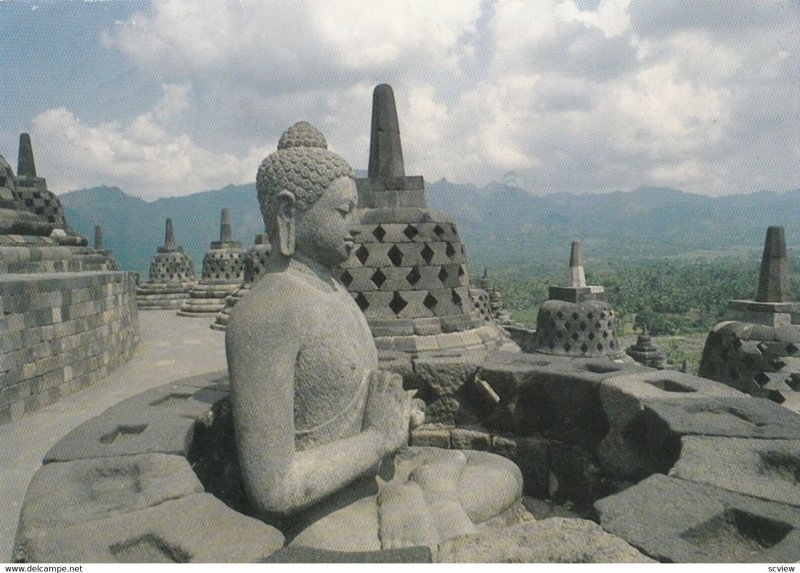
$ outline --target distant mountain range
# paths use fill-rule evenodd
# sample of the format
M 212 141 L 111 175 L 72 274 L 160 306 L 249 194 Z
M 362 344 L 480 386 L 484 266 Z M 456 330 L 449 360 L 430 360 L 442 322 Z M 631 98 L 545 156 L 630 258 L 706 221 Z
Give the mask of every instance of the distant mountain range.
M 711 198 L 668 188 L 641 188 L 634 191 L 599 194 L 554 194 L 536 197 L 520 189 L 494 183 L 481 187 L 442 180 L 426 184 L 429 207 L 449 213 L 458 224 L 472 267 L 518 264 L 567 264 L 570 240 L 581 240 L 587 259 L 719 256 L 731 254 L 759 255 L 768 225 L 785 225 L 788 247 L 800 247 L 800 189 L 783 193 L 764 192 Z M 150 259 L 163 242 L 165 218 L 172 217 L 177 241 L 193 259 L 199 275 L 203 254 L 219 236 L 220 210 L 226 206 L 230 211 L 234 238 L 249 246 L 264 229 L 253 183 L 149 202 L 133 197 L 114 187 L 99 187 L 69 192 L 60 196 L 68 222 L 91 241 L 96 223 L 102 225 L 105 247 L 111 249 L 121 267 L 147 275 Z

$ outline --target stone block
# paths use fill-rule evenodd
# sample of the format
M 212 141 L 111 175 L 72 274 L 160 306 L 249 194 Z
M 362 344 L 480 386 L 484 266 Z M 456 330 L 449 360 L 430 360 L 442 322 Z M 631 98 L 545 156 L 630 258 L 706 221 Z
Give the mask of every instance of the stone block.
M 796 414 L 768 400 L 748 397 L 699 397 L 694 400 L 664 400 L 648 402 L 646 407 L 658 420 L 653 422 L 653 430 L 675 438 L 686 435 L 699 435 L 754 438 L 759 439 L 800 439 L 800 422 Z
M 427 291 L 398 291 L 397 295 L 399 299 L 395 297 L 394 300 L 402 300 L 404 304 L 403 308 L 396 312 L 397 317 L 403 319 L 413 319 L 417 317 L 433 317 L 438 309 L 438 305 L 429 306 L 428 302 L 429 300 Z
M 338 551 L 291 545 L 277 551 L 259 562 L 266 563 L 299 563 L 332 564 L 346 563 L 361 564 L 416 563 L 432 563 L 432 557 L 430 548 L 422 546 L 397 548 L 378 551 L 360 551 L 356 552 L 344 551 Z
M 550 478 L 549 467 L 548 440 L 535 437 L 516 437 L 516 453 L 512 459 L 522 471 L 525 494 L 543 499 L 548 497 L 549 492 Z
M 530 521 L 502 529 L 457 537 L 444 542 L 439 546 L 437 559 L 438 563 L 649 563 L 653 561 L 623 540 L 606 532 L 597 524 L 588 520 L 555 517 L 541 521 Z
M 450 429 L 448 428 L 424 425 L 411 431 L 411 446 L 416 447 L 434 447 L 446 449 L 450 449 Z
M 21 551 L 14 556 L 17 560 L 29 562 L 94 563 L 118 562 L 127 563 L 212 563 L 253 562 L 264 558 L 283 546 L 285 538 L 277 529 L 257 520 L 236 512 L 210 494 L 197 494 L 136 511 L 54 530 L 41 538 L 33 540 Z
M 457 350 L 462 349 L 466 346 L 463 339 L 461 332 L 450 332 L 437 335 L 435 338 L 441 350 Z
M 637 373 L 612 377 L 603 381 L 600 388 L 600 400 L 609 424 L 609 430 L 597 449 L 597 454 L 607 474 L 616 479 L 633 479 L 642 478 L 656 471 L 666 471 L 672 460 L 668 455 L 659 460 L 658 454 L 660 450 L 654 450 L 647 438 L 646 425 L 643 419 L 646 401 L 651 400 L 694 400 L 699 396 L 743 396 L 743 394 L 725 385 L 679 372 L 644 369 Z
M 44 464 L 56 461 L 71 461 L 81 459 L 150 453 L 162 453 L 186 456 L 191 446 L 195 421 L 187 418 L 172 416 L 144 415 L 134 412 L 114 413 L 93 418 L 75 428 L 50 449 L 44 458 Z
M 512 460 L 516 459 L 517 449 L 517 442 L 512 436 L 502 436 L 492 435 L 492 452 Z
M 450 438 L 451 447 L 454 449 L 461 449 L 481 451 L 487 451 L 491 449 L 492 443 L 492 438 L 490 434 L 484 431 L 461 428 L 456 428 L 451 431 Z
M 106 410 L 105 415 L 124 417 L 129 412 L 134 412 L 147 418 L 165 416 L 185 418 L 200 421 L 209 426 L 213 419 L 213 408 L 228 398 L 228 392 L 222 389 L 202 388 L 186 385 L 176 382 L 140 393 L 133 397 L 125 400 Z
M 378 290 L 378 288 L 370 278 L 375 274 L 376 269 L 368 267 L 346 268 L 340 275 L 340 281 L 344 286 L 353 291 L 360 292 Z
M 670 476 L 711 485 L 750 496 L 791 505 L 800 506 L 800 440 L 758 440 L 743 438 L 731 438 L 696 436 L 686 436 L 681 439 L 681 451 L 679 459 L 669 472 Z
M 368 320 L 375 318 L 380 319 L 393 319 L 397 316 L 390 306 L 394 293 L 392 292 L 372 291 L 374 292 L 361 292 L 356 298 L 356 302 L 359 302 L 359 297 L 362 297 L 364 303 L 359 305 L 364 313 Z
M 596 501 L 595 506 L 603 529 L 622 538 L 647 555 L 660 561 L 677 563 L 728 562 L 786 563 L 800 560 L 800 508 L 752 498 L 715 487 L 656 474 L 618 494 Z
M 442 333 L 441 320 L 437 317 L 431 317 L 429 318 L 419 318 L 414 320 L 414 333 L 420 336 L 430 337 L 433 341 L 435 336 Z
M 591 454 L 581 448 L 557 441 L 550 441 L 547 445 L 547 456 L 549 475 L 548 493 L 546 497 L 558 503 L 571 502 L 582 515 L 591 515 L 591 505 L 598 499 L 607 495 L 615 490 L 613 484 L 607 479 Z
M 162 454 L 148 454 L 45 464 L 34 476 L 28 488 L 15 544 L 19 553 L 34 538 L 38 538 L 55 529 L 157 505 L 165 501 L 203 492 L 203 488 L 186 459 Z
M 608 428 L 608 422 L 600 405 L 599 394 L 599 383 L 588 373 L 579 372 L 571 368 L 555 368 L 551 365 L 540 370 L 528 377 L 519 389 L 513 416 L 515 428 L 518 434 L 528 435 L 538 433 L 572 443 L 581 444 L 592 450 L 605 434 Z

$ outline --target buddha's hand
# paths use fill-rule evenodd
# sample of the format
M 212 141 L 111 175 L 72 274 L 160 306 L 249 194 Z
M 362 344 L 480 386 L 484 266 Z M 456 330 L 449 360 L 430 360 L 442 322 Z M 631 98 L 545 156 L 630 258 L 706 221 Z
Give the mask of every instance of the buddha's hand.
M 383 455 L 394 452 L 407 443 L 412 396 L 416 392 L 403 390 L 401 375 L 386 371 L 376 370 L 369 373 L 369 392 L 366 405 L 363 425 L 363 429 L 376 431 L 381 439 L 381 450 Z

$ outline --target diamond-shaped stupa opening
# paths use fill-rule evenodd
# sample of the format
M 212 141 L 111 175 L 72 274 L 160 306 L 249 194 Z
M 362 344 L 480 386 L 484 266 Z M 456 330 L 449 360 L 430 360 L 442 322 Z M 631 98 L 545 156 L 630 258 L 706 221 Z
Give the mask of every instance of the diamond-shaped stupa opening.
M 360 261 L 363 266 L 366 262 L 369 257 L 369 251 L 365 245 L 361 245 L 355 252 L 356 258 Z
M 363 313 L 370 305 L 363 293 L 358 293 L 354 299 Z
M 389 306 L 395 314 L 399 314 L 409 303 L 401 296 L 399 292 L 395 292 L 393 297 L 389 304 Z
M 437 300 L 432 294 L 428 293 L 423 301 L 423 303 L 428 309 L 433 310 L 437 304 L 438 302 Z
M 387 254 L 393 265 L 393 266 L 398 267 L 402 265 L 403 259 L 403 252 L 399 249 L 397 245 L 393 245 Z
M 417 284 L 421 278 L 421 276 L 417 267 L 415 265 L 405 278 L 412 287 Z
M 376 287 L 380 288 L 385 282 L 387 278 L 385 274 L 378 268 L 372 275 L 370 279 Z

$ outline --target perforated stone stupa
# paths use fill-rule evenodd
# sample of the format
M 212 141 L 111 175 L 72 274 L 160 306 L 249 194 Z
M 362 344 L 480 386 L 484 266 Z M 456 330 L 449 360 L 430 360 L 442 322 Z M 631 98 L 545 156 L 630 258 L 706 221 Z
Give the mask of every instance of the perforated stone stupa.
M 340 280 L 351 293 L 367 319 L 379 350 L 393 350 L 414 353 L 429 351 L 495 348 L 505 340 L 495 323 L 485 323 L 481 313 L 474 309 L 469 293 L 469 278 L 465 253 L 455 224 L 448 215 L 427 208 L 423 176 L 405 176 L 399 128 L 393 91 L 389 85 L 383 84 L 374 89 L 368 177 L 357 180 L 361 224 L 353 256 L 341 266 Z
M 612 359 L 619 359 L 625 356 L 621 350 L 616 336 L 616 318 L 606 299 L 604 288 L 600 286 L 587 286 L 581 244 L 572 241 L 567 286 L 563 287 L 554 286 L 549 288 L 549 299 L 540 308 L 537 318 L 536 352 L 547 354 L 575 357 L 604 357 Z
M 211 247 L 204 255 L 201 280 L 189 293 L 190 298 L 186 300 L 178 312 L 178 316 L 200 317 L 218 313 L 225 308 L 225 298 L 234 292 L 241 286 L 244 279 L 244 263 L 245 253 L 240 242 L 232 239 L 230 220 L 228 209 L 221 209 L 220 240 L 211 243 Z
M 632 358 L 636 362 L 648 367 L 659 369 L 664 369 L 669 367 L 666 355 L 661 349 L 655 346 L 647 330 L 637 337 L 636 343 L 625 349 L 626 354 Z
M 796 410 L 800 410 L 800 303 L 795 302 L 790 290 L 784 227 L 774 226 L 767 230 L 756 297 L 752 300 L 733 300 L 729 302 L 725 319 L 713 327 L 706 340 L 699 371 L 700 375 L 726 384 L 754 396 L 768 398 Z
M 105 248 L 103 240 L 103 231 L 101 225 L 96 225 L 94 235 L 94 253 L 87 257 L 84 266 L 86 270 L 120 270 L 111 250 Z
M 158 248 L 157 253 L 151 260 L 148 280 L 137 289 L 137 303 L 140 310 L 161 310 L 180 309 L 183 304 L 189 296 L 189 291 L 197 284 L 192 260 L 186 255 L 182 246 L 178 246 L 175 241 L 172 220 L 168 218 L 165 225 L 165 241 L 163 246 Z
M 8 162 L 0 155 L 0 273 L 13 273 L 74 272 L 89 270 L 115 270 L 115 262 L 97 256 L 95 249 L 89 247 L 86 239 L 70 228 L 65 219 L 62 206 L 57 196 L 47 189 L 46 180 L 37 175 L 31 140 L 28 134 L 21 134 L 20 139 L 18 171 L 17 177 Z
M 271 247 L 268 235 L 264 233 L 256 235 L 254 245 L 249 248 L 245 256 L 244 269 L 244 281 L 240 288 L 225 298 L 225 307 L 217 316 L 215 320 L 211 325 L 212 329 L 224 331 L 227 327 L 228 320 L 230 312 L 240 299 L 244 296 L 251 290 L 254 283 L 264 274 L 266 266 L 267 258 L 270 255 Z
M 16 184 L 17 189 L 20 199 L 28 210 L 40 216 L 57 227 L 63 229 L 67 227 L 63 208 L 57 196 L 47 189 L 46 179 L 37 176 L 32 144 L 29 134 L 25 133 L 20 135 Z

